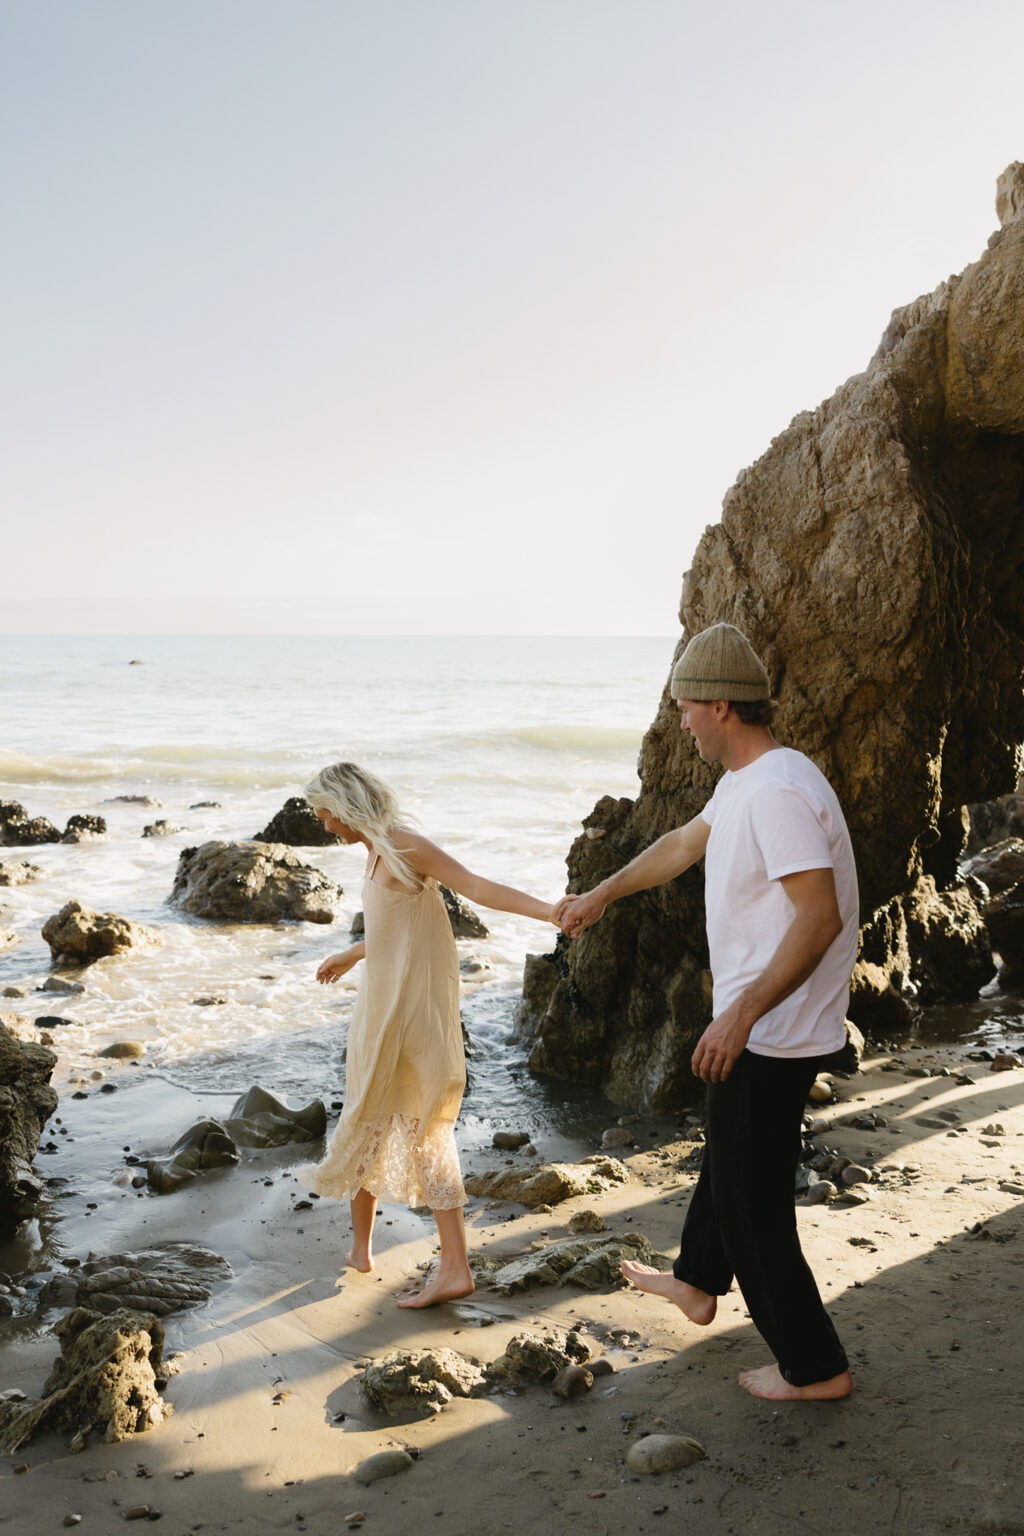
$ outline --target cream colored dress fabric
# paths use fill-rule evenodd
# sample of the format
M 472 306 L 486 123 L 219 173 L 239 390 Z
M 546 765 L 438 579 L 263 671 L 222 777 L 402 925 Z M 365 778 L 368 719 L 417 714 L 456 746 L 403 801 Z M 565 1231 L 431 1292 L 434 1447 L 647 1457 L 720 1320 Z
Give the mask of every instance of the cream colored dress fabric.
M 419 892 L 389 889 L 373 879 L 376 858 L 363 884 L 366 953 L 362 978 L 348 1033 L 345 1106 L 322 1164 L 298 1171 L 305 1184 L 319 1194 L 341 1199 L 364 1189 L 378 1196 L 386 1190 L 400 1201 L 441 1210 L 463 1205 L 466 1199 L 454 1139 L 454 1126 L 465 1085 L 465 1060 L 460 1020 L 458 959 L 449 918 L 435 881 L 428 880 Z

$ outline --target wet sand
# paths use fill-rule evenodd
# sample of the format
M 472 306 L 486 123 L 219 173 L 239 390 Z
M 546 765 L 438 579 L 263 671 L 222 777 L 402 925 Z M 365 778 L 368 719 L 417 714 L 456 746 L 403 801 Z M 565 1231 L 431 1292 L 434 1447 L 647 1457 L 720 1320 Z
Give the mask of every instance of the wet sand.
M 348 1236 L 347 1212 L 325 1200 L 296 1211 L 305 1193 L 291 1175 L 302 1149 L 244 1155 L 242 1165 L 164 1198 L 111 1189 L 110 1175 L 144 1112 L 148 1144 L 181 1131 L 194 1105 L 145 1082 L 83 1105 L 61 1102 L 70 1144 L 48 1163 L 79 1170 L 59 1233 L 63 1251 L 83 1256 L 170 1238 L 200 1241 L 231 1260 L 236 1277 L 200 1309 L 168 1320 L 168 1350 L 182 1350 L 182 1368 L 164 1394 L 176 1411 L 163 1425 L 122 1445 L 91 1444 L 77 1456 L 52 1436 L 0 1461 L 0 1524 L 35 1532 L 55 1531 L 73 1513 L 89 1533 L 122 1531 L 127 1509 L 147 1504 L 168 1531 L 336 1532 L 358 1513 L 362 1529 L 398 1536 L 435 1528 L 453 1533 L 653 1531 L 681 1524 L 690 1532 L 870 1531 L 1008 1536 L 1023 1532 L 1019 1474 L 1024 1342 L 1018 1321 L 1024 1266 L 1024 1071 L 995 1072 L 951 1046 L 902 1048 L 905 1070 L 883 1070 L 889 1057 L 874 1052 L 859 1077 L 836 1083 L 843 1101 L 820 1111 L 832 1126 L 819 1140 L 858 1161 L 907 1167 L 876 1175 L 868 1204 L 801 1207 L 800 1236 L 850 1356 L 856 1384 L 851 1398 L 830 1404 L 774 1404 L 746 1396 L 735 1376 L 769 1359 L 734 1290 L 708 1329 L 693 1328 L 676 1310 L 638 1292 L 540 1288 L 503 1299 L 481 1287 L 468 1306 L 402 1312 L 394 1300 L 420 1281 L 433 1250 L 433 1224 L 399 1207 L 382 1208 L 375 1274 L 337 1275 Z M 585 1396 L 565 1404 L 542 1389 L 453 1404 L 436 1418 L 395 1424 L 371 1411 L 359 1388 L 360 1363 L 398 1346 L 446 1345 L 483 1360 L 495 1358 L 515 1331 L 581 1325 L 616 1367 Z M 470 1202 L 470 1248 L 513 1255 L 564 1235 L 569 1217 L 582 1207 L 600 1211 L 613 1231 L 642 1231 L 660 1253 L 674 1252 L 698 1149 L 669 1126 L 641 1116 L 634 1127 L 639 1149 L 621 1154 L 634 1176 L 628 1185 L 539 1213 Z M 708 1458 L 684 1472 L 636 1479 L 624 1459 L 637 1435 L 658 1431 L 696 1436 Z M 21 1326 L 0 1353 L 2 1385 L 38 1395 L 56 1349 L 53 1337 Z M 417 1458 L 408 1471 L 363 1488 L 351 1473 L 369 1454 L 401 1445 Z M 507 1155 L 482 1146 L 465 1158 L 467 1168 L 501 1167 Z M 873 1132 L 842 1123 L 871 1109 L 888 1122 Z M 975 1077 L 974 1085 L 909 1072 L 946 1067 Z M 564 1143 L 535 1138 L 542 1158 L 567 1155 Z

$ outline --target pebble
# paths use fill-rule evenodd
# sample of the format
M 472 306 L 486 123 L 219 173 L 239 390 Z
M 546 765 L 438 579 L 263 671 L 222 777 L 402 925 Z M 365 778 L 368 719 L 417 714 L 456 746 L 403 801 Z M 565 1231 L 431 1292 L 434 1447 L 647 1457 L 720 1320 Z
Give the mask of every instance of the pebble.
M 870 1202 L 873 1198 L 873 1193 L 870 1187 L 864 1183 L 856 1183 L 845 1188 L 840 1197 L 843 1203 L 849 1205 L 858 1205 Z
M 357 1481 L 364 1485 L 369 1485 L 380 1479 L 392 1476 L 413 1466 L 413 1459 L 406 1451 L 395 1449 L 377 1453 L 364 1460 L 355 1470 L 353 1475 Z
M 68 1513 L 63 1518 L 62 1524 L 66 1527 L 74 1526 L 82 1522 L 82 1518 L 81 1514 L 75 1513 Z
M 992 1059 L 990 1071 L 1006 1071 L 1021 1067 L 1024 1063 L 1021 1058 L 1011 1053 L 999 1052 Z
M 606 1129 L 601 1136 L 601 1148 L 606 1151 L 634 1145 L 634 1136 L 631 1130 L 625 1127 L 616 1126 Z
M 361 1511 L 357 1511 L 343 1516 L 344 1522 L 350 1526 L 355 1526 L 365 1522 L 367 1516 Z
M 841 1170 L 840 1178 L 843 1185 L 850 1186 L 870 1182 L 872 1175 L 870 1170 L 862 1166 L 851 1163 Z
M 818 1117 L 811 1121 L 809 1128 L 810 1134 L 815 1135 L 823 1134 L 829 1129 L 830 1123 L 826 1118 Z
M 615 1368 L 613 1363 L 607 1356 L 601 1356 L 588 1362 L 587 1368 L 594 1378 L 609 1375 L 615 1373 Z
M 155 1513 L 150 1506 L 143 1504 L 129 1507 L 123 1511 L 124 1518 L 127 1520 L 148 1519 L 153 1518 Z
M 692 1437 L 659 1434 L 645 1436 L 631 1445 L 627 1454 L 627 1464 L 631 1471 L 641 1474 L 653 1474 L 678 1470 L 692 1465 L 706 1456 L 705 1448 Z
M 804 1197 L 805 1202 L 810 1205 L 826 1203 L 837 1196 L 838 1192 L 836 1186 L 827 1180 L 820 1180 L 809 1186 Z
M 833 1098 L 832 1084 L 820 1075 L 811 1086 L 808 1096 L 813 1103 L 829 1103 Z
M 136 1059 L 144 1056 L 145 1048 L 141 1043 L 136 1041 L 120 1041 L 115 1042 L 98 1052 L 99 1057 L 114 1059 Z
M 987 1125 L 982 1128 L 982 1135 L 1004 1137 L 1006 1133 L 1002 1123 L 995 1122 Z

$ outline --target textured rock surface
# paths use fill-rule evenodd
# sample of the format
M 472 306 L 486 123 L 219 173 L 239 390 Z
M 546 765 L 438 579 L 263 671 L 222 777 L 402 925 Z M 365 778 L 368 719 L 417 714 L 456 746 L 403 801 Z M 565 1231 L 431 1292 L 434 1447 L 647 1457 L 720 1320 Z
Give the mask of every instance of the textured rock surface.
M 320 923 L 331 923 L 343 891 L 320 871 L 302 862 L 289 847 L 253 840 L 234 843 L 215 841 L 181 851 L 171 899 L 189 913 L 212 920 L 243 923 L 270 923 L 286 920 L 302 920 Z
M 509 1295 L 534 1285 L 571 1285 L 590 1290 L 625 1289 L 628 1285 L 620 1270 L 621 1261 L 626 1260 L 657 1266 L 658 1258 L 647 1239 L 641 1233 L 631 1233 L 621 1237 L 573 1238 L 552 1242 L 544 1248 L 512 1260 L 492 1273 L 490 1287 L 500 1295 Z
M 815 410 L 801 413 L 726 495 L 721 522 L 704 534 L 682 588 L 680 644 L 716 620 L 738 624 L 765 660 L 779 703 L 777 738 L 808 753 L 834 784 L 851 825 L 870 940 L 851 1013 L 855 1020 L 899 1022 L 922 996 L 964 996 L 990 965 L 971 890 L 958 884 L 957 861 L 965 841 L 966 807 L 1014 790 L 1024 732 L 1024 582 L 1024 368 L 1024 169 L 1014 165 L 999 184 L 1003 226 L 976 264 L 893 315 L 872 363 Z M 591 1083 L 619 1102 L 673 1108 L 695 1096 L 688 1055 L 711 1014 L 701 874 L 692 870 L 670 885 L 620 901 L 570 948 L 561 940 L 553 956 L 529 959 L 517 1024 L 535 1069 Z M 700 812 L 716 779 L 679 730 L 678 713 L 666 690 L 642 748 L 638 800 L 600 800 L 568 856 L 571 889 L 587 890 L 667 830 Z
M 1024 972 L 1024 882 L 1000 893 L 984 909 L 984 918 L 994 946 L 998 952 L 1003 963 L 1000 981 L 1017 983 Z
M 49 1085 L 57 1061 L 56 1054 L 42 1046 L 17 1039 L 6 1025 L 0 1020 L 0 1231 L 8 1230 L 34 1214 L 42 1191 L 42 1180 L 31 1167 L 43 1127 L 58 1105 L 58 1095 Z
M 24 861 L 9 859 L 0 860 L 0 886 L 10 887 L 42 878 L 44 871 L 38 866 Z
M 502 1355 L 488 1366 L 486 1374 L 489 1382 L 503 1385 L 507 1383 L 522 1386 L 539 1383 L 550 1384 L 560 1372 L 570 1365 L 586 1362 L 590 1357 L 590 1346 L 575 1330 L 567 1332 L 553 1328 L 543 1333 L 525 1333 L 513 1336 Z
M 42 936 L 49 946 L 53 960 L 79 965 L 86 965 L 137 946 L 156 941 L 156 935 L 152 930 L 114 913 L 98 913 L 72 900 L 47 920 L 42 929 Z
M 98 840 L 106 835 L 108 825 L 102 816 L 87 814 L 76 814 L 68 820 L 62 839 L 65 844 L 74 844 Z
M 60 841 L 60 834 L 55 826 L 43 817 L 31 818 L 25 808 L 18 801 L 0 800 L 0 845 L 13 846 L 29 846 Z
M 0 1402 L 0 1454 L 9 1454 L 40 1434 L 63 1432 L 83 1437 L 96 1430 L 108 1444 L 121 1441 L 158 1423 L 173 1410 L 161 1398 L 156 1386 L 164 1342 L 163 1328 L 156 1316 L 120 1309 L 106 1316 L 77 1307 L 55 1326 L 62 1348 L 38 1402 Z
M 265 828 L 254 836 L 255 841 L 293 846 L 341 846 L 340 841 L 336 835 L 328 831 L 307 801 L 301 797 L 293 797 L 288 799 L 282 809 L 275 814 Z
M 578 1164 L 548 1164 L 538 1167 L 507 1168 L 469 1177 L 464 1181 L 467 1193 L 514 1200 L 531 1207 L 546 1204 L 552 1205 L 577 1196 L 602 1192 L 615 1184 L 627 1182 L 630 1176 L 625 1166 L 613 1158 L 596 1155 Z
M 193 1307 L 209 1299 L 213 1284 L 232 1279 L 232 1268 L 224 1258 L 199 1245 L 186 1242 L 168 1242 L 141 1250 L 91 1258 L 69 1275 L 60 1274 L 40 1291 L 39 1310 L 55 1305 L 77 1305 L 95 1313 L 108 1314 L 124 1308 L 161 1317 Z
M 362 1387 L 372 1404 L 381 1411 L 392 1414 L 413 1410 L 437 1414 L 455 1397 L 478 1396 L 486 1386 L 483 1368 L 448 1347 L 422 1350 L 398 1349 L 367 1366 L 362 1376 Z

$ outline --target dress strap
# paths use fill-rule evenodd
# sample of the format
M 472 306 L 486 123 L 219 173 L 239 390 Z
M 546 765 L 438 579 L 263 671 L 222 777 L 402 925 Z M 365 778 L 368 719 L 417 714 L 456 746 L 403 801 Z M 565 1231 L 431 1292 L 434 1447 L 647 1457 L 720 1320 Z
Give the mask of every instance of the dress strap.
M 377 864 L 380 858 L 379 852 L 375 852 L 374 857 L 367 872 L 366 878 L 371 879 L 372 880 Z

